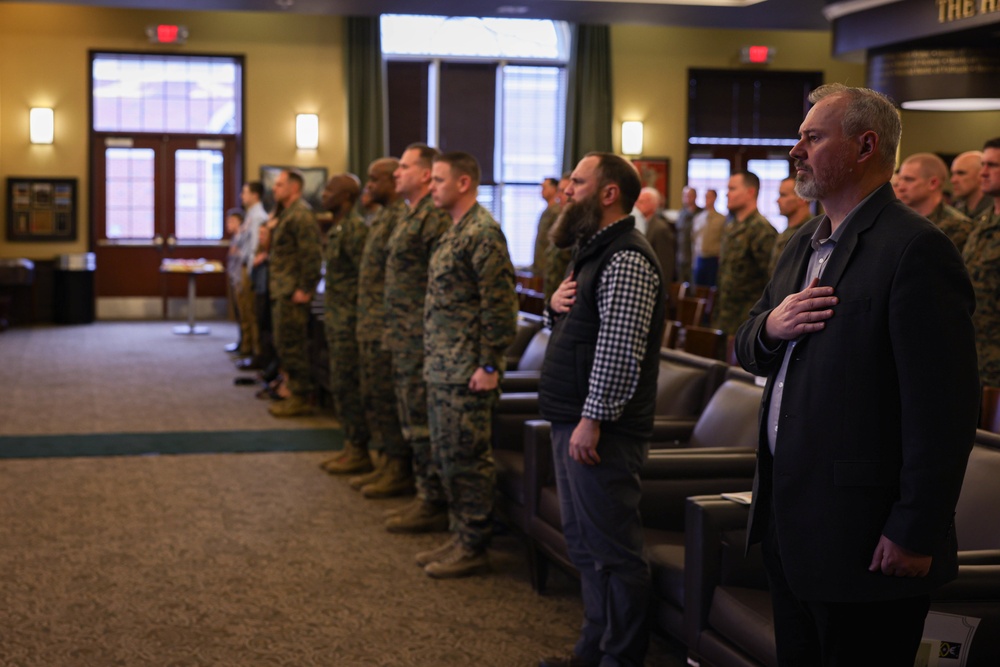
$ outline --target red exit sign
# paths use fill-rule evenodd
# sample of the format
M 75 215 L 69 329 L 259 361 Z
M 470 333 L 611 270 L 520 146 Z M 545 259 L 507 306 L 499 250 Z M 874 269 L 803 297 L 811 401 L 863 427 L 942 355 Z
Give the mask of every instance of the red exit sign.
M 184 44 L 188 36 L 188 29 L 184 26 L 168 24 L 159 24 L 146 27 L 146 33 L 150 43 L 159 44 Z
M 774 55 L 775 49 L 771 47 L 759 45 L 744 46 L 741 51 L 741 62 L 747 64 L 766 64 L 770 63 Z

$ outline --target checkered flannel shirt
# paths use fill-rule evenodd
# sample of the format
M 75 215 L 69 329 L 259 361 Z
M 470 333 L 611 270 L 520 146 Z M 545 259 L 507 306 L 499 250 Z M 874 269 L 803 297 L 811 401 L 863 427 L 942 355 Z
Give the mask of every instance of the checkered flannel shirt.
M 583 407 L 582 416 L 600 421 L 617 421 L 637 388 L 641 364 L 645 352 L 660 281 L 658 272 L 645 256 L 633 249 L 616 252 L 607 264 L 598 281 L 596 295 L 600 323 L 594 361 L 589 380 L 588 394 Z M 551 325 L 554 313 L 546 308 L 547 325 Z M 593 238 L 607 231 L 608 227 Z

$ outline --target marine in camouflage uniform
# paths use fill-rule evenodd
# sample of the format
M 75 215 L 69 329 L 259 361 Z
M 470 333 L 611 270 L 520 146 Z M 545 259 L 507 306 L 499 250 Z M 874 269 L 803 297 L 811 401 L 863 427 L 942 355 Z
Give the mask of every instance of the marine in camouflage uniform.
M 410 466 L 410 451 L 401 431 L 392 371 L 392 354 L 383 347 L 382 340 L 386 330 L 384 297 L 385 289 L 385 270 L 389 238 L 399 222 L 407 213 L 406 203 L 401 199 L 384 206 L 373 222 L 366 239 L 359 270 L 358 313 L 356 336 L 360 349 L 361 383 L 362 400 L 373 437 L 371 445 L 385 457 L 403 459 Z M 378 478 L 358 480 L 358 489 Z
M 981 215 L 990 213 L 994 206 L 994 198 L 984 195 L 975 207 L 970 208 L 968 202 L 964 200 L 960 200 L 954 203 L 954 208 L 960 213 L 973 220 L 978 219 Z
M 324 206 L 333 214 L 334 220 L 328 231 L 324 253 L 325 267 L 324 329 L 328 346 L 331 391 L 345 436 L 345 444 L 341 455 L 324 464 L 323 468 L 332 473 L 364 472 L 372 468 L 367 449 L 370 438 L 370 430 L 361 399 L 359 369 L 359 349 L 356 335 L 357 325 L 357 302 L 359 282 L 359 269 L 368 231 L 363 218 L 354 206 L 360 190 L 356 176 L 343 174 L 332 177 L 323 193 Z
M 318 228 L 312 208 L 299 196 L 285 206 L 272 233 L 269 255 L 269 282 L 275 347 L 287 378 L 287 385 L 292 397 L 271 406 L 271 412 L 277 416 L 291 416 L 308 412 L 308 399 L 314 389 L 308 358 L 307 331 L 311 302 L 297 303 L 292 300 L 295 294 L 312 295 L 321 275 L 322 256 Z M 297 183 L 283 172 L 274 186 L 277 198 L 282 177 L 286 177 L 285 188 L 294 188 Z
M 546 257 L 543 278 L 543 288 L 546 304 L 565 278 L 572 256 L 572 248 L 560 248 L 549 241 L 546 251 Z
M 983 213 L 976 220 L 963 251 L 963 258 L 976 294 L 976 307 L 973 317 L 976 334 L 976 343 L 981 383 L 986 386 L 1000 387 L 1000 214 L 991 208 Z
M 448 498 L 452 526 L 466 547 L 477 551 L 488 546 L 491 532 L 495 474 L 491 443 L 492 409 L 499 395 L 499 388 L 487 392 L 470 391 L 469 382 L 478 368 L 502 374 L 505 361 L 504 351 L 514 339 L 518 309 L 514 272 L 505 238 L 499 225 L 482 205 L 476 204 L 443 235 L 430 263 L 424 317 L 425 378 L 429 391 L 429 413 L 433 456 Z
M 439 238 L 451 226 L 447 216 L 434 206 L 428 193 L 415 204 L 406 216 L 398 222 L 389 239 L 385 275 L 385 324 L 383 347 L 392 354 L 392 369 L 402 432 L 410 451 L 418 496 L 427 503 L 444 507 L 446 496 L 432 464 L 427 409 L 427 392 L 423 374 L 424 359 L 423 330 L 423 306 L 427 288 L 427 273 L 430 256 Z
M 769 280 L 768 270 L 773 247 L 778 233 L 757 209 L 742 221 L 733 217 L 726 223 L 721 244 L 717 295 L 712 317 L 712 326 L 732 336 L 747 317 L 751 308 L 759 299 Z
M 927 217 L 932 222 L 950 238 L 960 252 L 962 252 L 973 227 L 973 223 L 971 219 L 954 208 L 941 201 Z

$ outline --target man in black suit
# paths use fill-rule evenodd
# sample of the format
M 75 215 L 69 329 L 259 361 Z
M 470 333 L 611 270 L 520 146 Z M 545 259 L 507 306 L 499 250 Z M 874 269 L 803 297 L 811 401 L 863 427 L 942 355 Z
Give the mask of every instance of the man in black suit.
M 956 576 L 956 539 L 952 521 L 976 427 L 979 390 L 971 315 L 975 303 L 969 279 L 954 245 L 928 221 L 897 201 L 889 184 L 902 127 L 893 103 L 875 91 L 832 84 L 816 89 L 793 151 L 799 196 L 820 201 L 827 214 L 804 224 L 782 253 L 773 278 L 737 335 L 737 355 L 745 369 L 768 378 L 761 414 L 761 435 L 748 541 L 762 543 L 773 600 L 779 665 L 913 666 L 932 590 Z

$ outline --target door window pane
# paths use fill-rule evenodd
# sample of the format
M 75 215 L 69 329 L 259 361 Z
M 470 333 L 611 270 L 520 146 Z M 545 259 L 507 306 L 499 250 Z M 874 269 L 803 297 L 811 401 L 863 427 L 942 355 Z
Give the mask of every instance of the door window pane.
M 758 209 L 780 233 L 787 227 L 787 219 L 781 215 L 777 202 L 780 182 L 789 176 L 789 162 L 785 157 L 775 159 L 752 159 L 747 161 L 748 171 L 757 175 L 760 180 L 760 188 L 758 198 Z
M 154 187 L 154 151 L 149 149 L 107 148 L 105 152 L 106 168 L 106 236 L 110 239 L 152 239 L 154 235 L 154 203 L 152 194 Z
M 93 91 L 93 129 L 97 131 L 122 132 L 148 132 L 161 131 L 204 134 L 238 134 L 240 129 L 242 90 L 241 64 L 236 59 L 227 57 L 169 56 L 137 54 L 96 54 L 92 63 Z
M 175 234 L 178 240 L 216 240 L 222 238 L 224 205 L 223 200 L 224 177 L 223 170 L 223 152 L 215 150 L 177 150 L 175 154 Z

